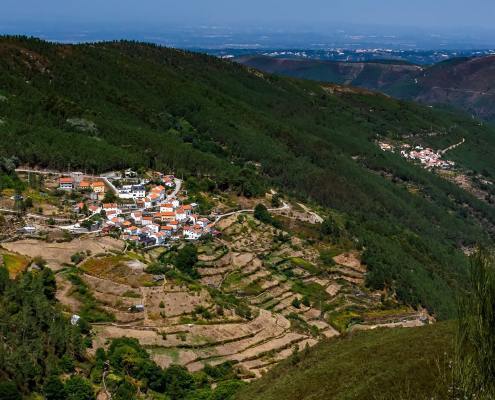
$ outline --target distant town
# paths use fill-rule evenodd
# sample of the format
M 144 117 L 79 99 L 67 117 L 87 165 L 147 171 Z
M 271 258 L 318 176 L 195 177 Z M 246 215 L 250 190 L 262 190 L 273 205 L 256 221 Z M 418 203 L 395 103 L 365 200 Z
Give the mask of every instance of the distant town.
M 446 151 L 450 150 L 450 148 L 445 150 L 437 151 L 430 148 L 425 148 L 421 146 L 412 146 L 406 143 L 396 146 L 392 144 L 384 142 L 378 142 L 380 149 L 384 151 L 389 151 L 394 153 L 398 152 L 403 157 L 410 160 L 418 160 L 424 168 L 428 169 L 437 168 L 447 170 L 451 169 L 455 166 L 455 162 L 441 158 Z

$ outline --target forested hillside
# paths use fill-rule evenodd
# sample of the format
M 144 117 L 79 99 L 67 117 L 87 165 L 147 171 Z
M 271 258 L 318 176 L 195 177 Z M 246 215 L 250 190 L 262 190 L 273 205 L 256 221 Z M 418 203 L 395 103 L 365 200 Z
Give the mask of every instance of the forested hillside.
M 0 157 L 17 156 L 21 163 L 62 170 L 69 168 L 97 172 L 128 167 L 150 167 L 160 170 L 214 177 L 215 190 L 231 189 L 248 196 L 262 193 L 272 185 L 289 194 L 334 210 L 343 216 L 347 229 L 363 249 L 368 269 L 368 286 L 396 291 L 401 300 L 414 305 L 423 305 L 440 317 L 452 316 L 455 308 L 452 294 L 463 279 L 467 259 L 460 249 L 492 240 L 490 229 L 495 225 L 495 209 L 451 183 L 404 160 L 395 154 L 382 152 L 374 143 L 378 138 L 441 132 L 446 143 L 453 144 L 460 137 L 468 138 L 466 146 L 452 153 L 460 164 L 491 179 L 495 178 L 495 167 L 488 156 L 495 148 L 495 129 L 480 126 L 479 122 L 366 92 L 267 75 L 216 58 L 143 44 L 123 42 L 77 45 L 56 45 L 33 39 L 4 37 L 0 41 Z

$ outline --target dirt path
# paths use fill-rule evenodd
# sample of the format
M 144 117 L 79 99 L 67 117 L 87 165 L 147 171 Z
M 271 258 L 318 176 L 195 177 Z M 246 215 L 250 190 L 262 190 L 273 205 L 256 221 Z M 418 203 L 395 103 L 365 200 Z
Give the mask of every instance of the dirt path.
M 314 219 L 314 223 L 321 223 L 324 221 L 323 218 L 316 213 L 312 211 L 306 206 L 304 204 L 298 203 L 297 203 L 305 212 L 311 215 Z
M 451 150 L 455 149 L 456 148 L 466 142 L 464 137 L 460 142 L 452 145 L 440 151 L 440 152 L 442 155 L 446 153 Z

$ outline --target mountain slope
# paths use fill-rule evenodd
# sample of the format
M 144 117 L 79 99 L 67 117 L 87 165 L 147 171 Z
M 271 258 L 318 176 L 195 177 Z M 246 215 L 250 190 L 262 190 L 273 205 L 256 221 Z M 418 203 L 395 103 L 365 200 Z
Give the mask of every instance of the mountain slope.
M 451 106 L 465 111 L 478 117 L 490 121 L 495 121 L 495 90 L 491 85 L 495 77 L 495 56 L 491 56 L 475 58 L 460 58 L 439 63 L 430 67 L 423 67 L 407 64 L 396 64 L 392 62 L 344 63 L 302 59 L 304 60 L 274 58 L 261 56 L 241 57 L 236 60 L 242 64 L 268 72 L 283 75 L 326 82 L 351 85 L 379 91 L 399 98 L 417 101 L 428 104 L 435 104 Z
M 389 87 L 390 83 L 410 77 L 414 77 L 423 68 L 412 64 L 404 63 L 382 62 L 337 62 L 305 59 L 285 58 L 279 58 L 264 56 L 246 56 L 235 59 L 235 61 L 247 66 L 271 73 L 284 75 L 299 78 L 356 86 L 372 90 L 378 90 Z
M 489 231 L 495 224 L 495 209 L 457 186 L 391 153 L 383 153 L 374 142 L 384 137 L 424 136 L 428 141 L 432 132 L 440 132 L 444 144 L 456 144 L 462 136 L 468 139 L 463 147 L 452 151 L 460 166 L 470 170 L 477 169 L 488 179 L 495 179 L 495 167 L 485 155 L 495 149 L 495 132 L 473 121 L 363 91 L 266 75 L 211 57 L 137 43 L 121 42 L 69 46 L 22 38 L 2 38 L 0 42 L 0 93 L 4 99 L 0 104 L 0 156 L 16 156 L 24 163 L 63 170 L 76 168 L 93 171 L 145 166 L 167 171 L 213 177 L 217 190 L 234 190 L 245 195 L 262 194 L 269 186 L 276 186 L 289 193 L 340 213 L 359 245 L 363 247 L 368 268 L 368 286 L 395 292 L 404 302 L 424 306 L 442 318 L 454 314 L 453 292 L 462 279 L 467 261 L 461 250 L 465 246 L 492 240 Z
M 259 380 L 241 389 L 235 398 L 239 400 L 257 400 L 296 399 L 300 400 L 375 399 L 449 399 L 449 378 L 451 379 L 448 364 L 452 358 L 453 324 L 438 324 L 428 327 L 361 332 L 350 336 L 323 342 L 296 357 L 294 356 L 276 367 Z M 398 354 L 401 362 L 397 363 Z

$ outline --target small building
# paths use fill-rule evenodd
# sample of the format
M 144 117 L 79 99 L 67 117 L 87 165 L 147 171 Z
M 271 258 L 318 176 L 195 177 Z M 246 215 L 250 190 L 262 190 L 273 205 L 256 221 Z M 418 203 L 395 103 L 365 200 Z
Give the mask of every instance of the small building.
M 140 304 L 136 305 L 134 305 L 128 308 L 128 311 L 131 312 L 144 312 L 145 308 L 144 309 L 144 305 Z
M 198 225 L 202 228 L 206 228 L 210 223 L 210 221 L 206 218 L 201 218 L 197 220 L 197 225 Z
M 105 185 L 103 181 L 95 181 L 90 184 L 90 186 L 96 194 L 97 193 L 104 193 L 105 191 Z
M 142 222 L 141 222 L 143 226 L 147 226 L 152 224 L 153 222 L 153 217 L 151 216 L 143 216 L 142 218 Z
M 175 216 L 176 216 L 175 212 L 163 212 L 156 215 L 160 218 L 162 222 L 174 221 L 176 219 Z
M 79 315 L 75 314 L 74 313 L 71 317 L 71 321 L 70 319 L 71 325 L 73 325 L 74 326 L 78 324 L 81 318 Z
M 107 203 L 103 204 L 103 211 L 104 209 L 106 213 L 113 212 L 114 212 L 121 215 L 122 211 L 116 203 Z
M 175 215 L 175 219 L 180 222 L 182 222 L 186 220 L 187 219 L 187 215 L 186 212 L 183 207 L 179 207 L 181 208 L 178 208 Z
M 150 237 L 155 239 L 156 240 L 156 244 L 159 245 L 164 243 L 167 237 L 167 236 L 164 232 L 160 231 L 161 232 L 152 233 L 150 236 Z
M 83 180 L 79 183 L 79 189 L 83 190 L 87 190 L 91 188 L 91 183 L 89 181 Z
M 202 235 L 202 230 L 197 228 L 198 227 L 189 227 L 189 226 L 183 228 L 183 234 L 185 239 L 190 240 L 195 240 L 199 239 Z
M 73 190 L 74 188 L 74 182 L 73 178 L 69 177 L 61 177 L 59 180 L 59 188 L 62 190 Z
M 164 213 L 165 212 L 173 212 L 174 210 L 174 206 L 170 203 L 165 203 L 160 205 L 160 212 Z
M 25 226 L 21 228 L 17 231 L 20 233 L 28 234 L 32 234 L 36 233 L 36 228 L 32 226 Z
M 156 239 L 152 237 L 142 234 L 143 235 L 139 235 L 139 241 L 144 247 L 148 247 L 153 246 L 156 244 Z

